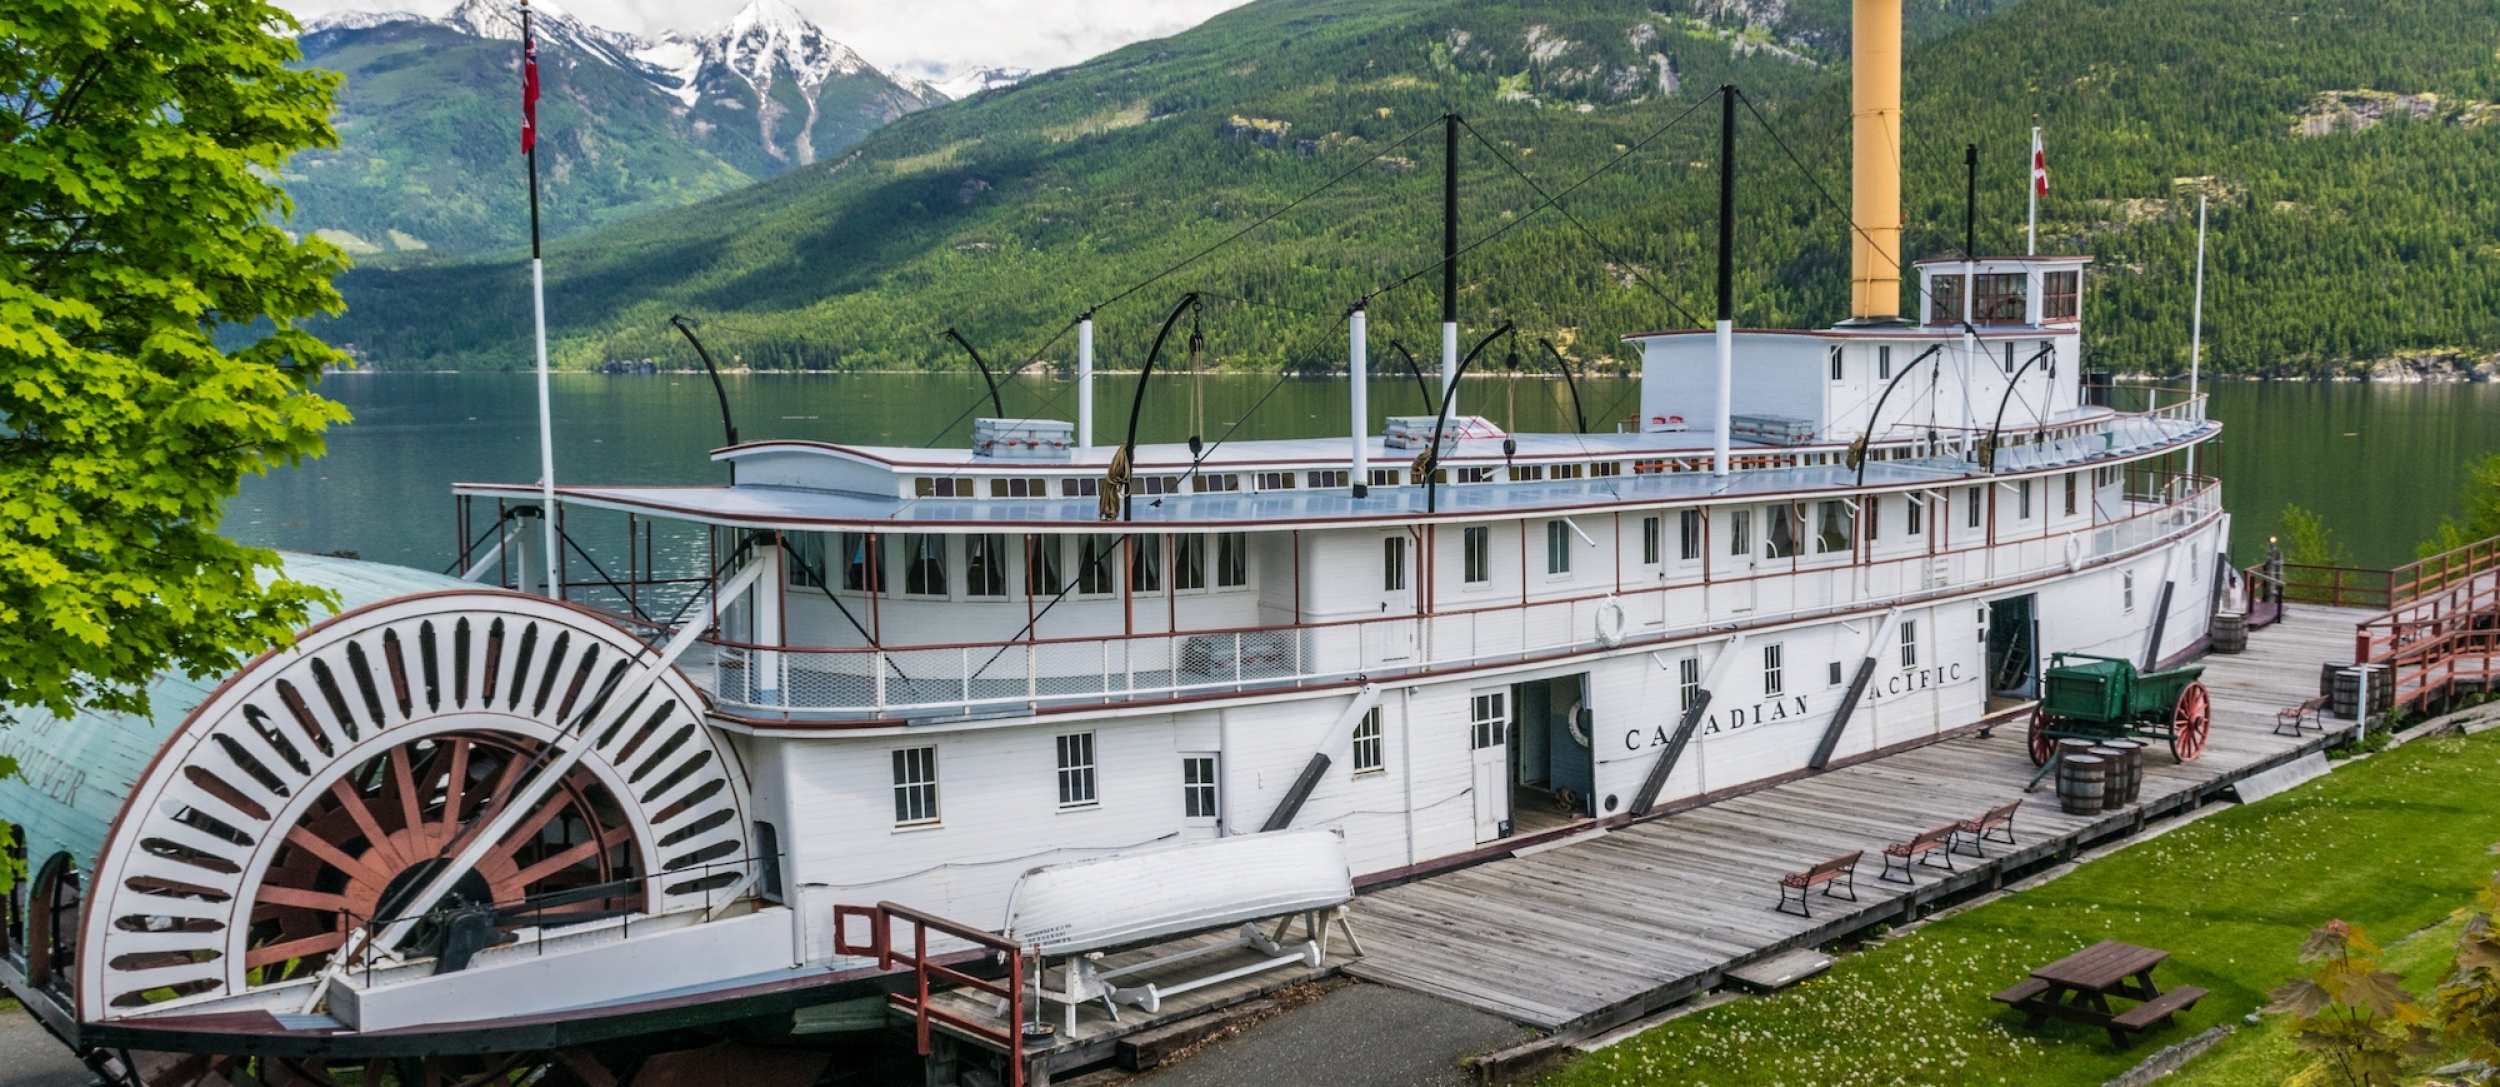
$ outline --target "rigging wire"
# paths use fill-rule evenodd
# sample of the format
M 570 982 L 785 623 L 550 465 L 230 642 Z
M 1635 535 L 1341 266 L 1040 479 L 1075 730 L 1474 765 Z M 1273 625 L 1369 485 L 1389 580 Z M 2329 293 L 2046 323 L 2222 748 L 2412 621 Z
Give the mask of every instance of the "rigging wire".
M 1855 221 L 1850 212 L 1839 205 L 1816 175 L 1808 169 L 1750 98 L 1740 90 L 1735 95 L 1788 159 L 1828 205 L 1848 223 L 1852 233 L 1866 240 L 1871 248 L 1875 245 L 1871 235 Z M 1896 276 L 1913 283 L 1913 291 L 1919 297 L 1919 312 L 1926 312 L 1932 300 L 1928 291 L 1911 276 L 1912 269 L 1897 251 L 1893 256 L 1892 263 Z M 1956 246 L 1966 262 L 1977 258 Z
M 1635 281 L 1640 283 L 1697 327 L 1708 328 L 1710 323 L 1700 319 L 1677 300 L 1666 294 L 1645 275 L 1641 274 L 1637 265 L 1617 252 L 1575 215 L 1552 199 L 1534 179 L 1502 153 L 1500 149 L 1462 117 L 1458 122 L 1474 138 L 1541 197 L 1546 197 L 1559 213 L 1610 258 L 1623 264 L 1632 274 Z

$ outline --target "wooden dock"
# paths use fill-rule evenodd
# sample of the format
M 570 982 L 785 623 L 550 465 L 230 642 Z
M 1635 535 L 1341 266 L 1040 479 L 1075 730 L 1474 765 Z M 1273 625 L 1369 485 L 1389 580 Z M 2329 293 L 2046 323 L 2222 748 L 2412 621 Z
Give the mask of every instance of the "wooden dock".
M 2059 810 L 2051 783 L 2025 795 L 2032 773 L 2022 724 L 2001 727 L 1985 738 L 1973 733 L 1579 839 L 1370 893 L 1357 899 L 1352 917 L 1368 954 L 1344 969 L 1355 977 L 1435 995 L 1570 1038 L 1601 1032 L 1718 987 L 1726 971 L 1799 946 L 1812 946 L 1877 924 L 1912 919 L 1930 902 L 2001 884 L 2007 872 L 2069 856 L 2086 844 L 2136 831 L 2148 821 L 2198 807 L 2241 778 L 2340 742 L 2354 725 L 2329 718 L 2324 734 L 2275 735 L 2276 712 L 2316 693 L 2320 664 L 2351 662 L 2359 611 L 2294 605 L 2280 622 L 2251 633 L 2246 654 L 2202 657 L 2213 706 L 2212 740 L 2198 761 L 2179 765 L 2162 746 L 2147 748 L 2140 803 L 2121 811 L 2074 817 Z M 2019 845 L 1990 844 L 1986 860 L 1957 855 L 1954 873 L 1920 867 L 1914 888 L 1878 880 L 1883 846 L 2019 797 L 2025 801 L 2014 823 Z M 1854 903 L 1815 895 L 1812 920 L 1774 911 L 1778 878 L 1835 856 L 1863 850 Z

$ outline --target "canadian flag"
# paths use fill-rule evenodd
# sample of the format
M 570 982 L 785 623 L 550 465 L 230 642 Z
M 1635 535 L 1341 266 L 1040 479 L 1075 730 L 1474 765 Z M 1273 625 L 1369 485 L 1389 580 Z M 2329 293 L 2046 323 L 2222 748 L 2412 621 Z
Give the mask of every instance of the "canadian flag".
M 2044 147 L 2039 129 L 2035 128 L 2033 135 L 2032 160 L 2032 182 L 2035 193 L 2039 195 L 2047 195 L 2050 190 L 2048 168 Z
M 522 105 L 523 115 L 520 137 L 521 153 L 528 154 L 534 150 L 536 135 L 536 109 L 540 94 L 540 87 L 534 38 L 529 27 L 528 10 L 525 5 L 522 12 L 524 53 Z

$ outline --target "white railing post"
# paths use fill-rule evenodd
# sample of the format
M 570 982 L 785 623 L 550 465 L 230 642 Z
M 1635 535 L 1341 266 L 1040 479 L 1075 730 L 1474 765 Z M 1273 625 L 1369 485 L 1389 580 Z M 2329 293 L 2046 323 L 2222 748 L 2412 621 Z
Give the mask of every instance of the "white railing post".
M 970 648 L 966 647 L 959 650 L 962 705 L 966 714 L 972 713 L 972 673 L 970 665 Z
M 872 665 L 874 669 L 874 685 L 875 711 L 879 717 L 884 716 L 888 701 L 887 678 L 888 669 L 886 651 L 877 648 L 872 655 Z

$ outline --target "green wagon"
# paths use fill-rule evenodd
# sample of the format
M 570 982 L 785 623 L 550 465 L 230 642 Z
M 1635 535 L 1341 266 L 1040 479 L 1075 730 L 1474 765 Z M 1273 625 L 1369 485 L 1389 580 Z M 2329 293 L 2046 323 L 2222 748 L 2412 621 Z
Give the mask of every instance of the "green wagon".
M 2106 740 L 2127 737 L 2165 740 L 2180 763 L 2197 758 L 2208 741 L 2211 724 L 2210 696 L 2201 681 L 2202 665 L 2141 673 L 2129 660 L 2073 653 L 2057 653 L 2045 675 L 2042 699 L 2032 718 L 2029 739 L 2030 753 L 2035 765 L 2046 765 L 2060 739 Z

